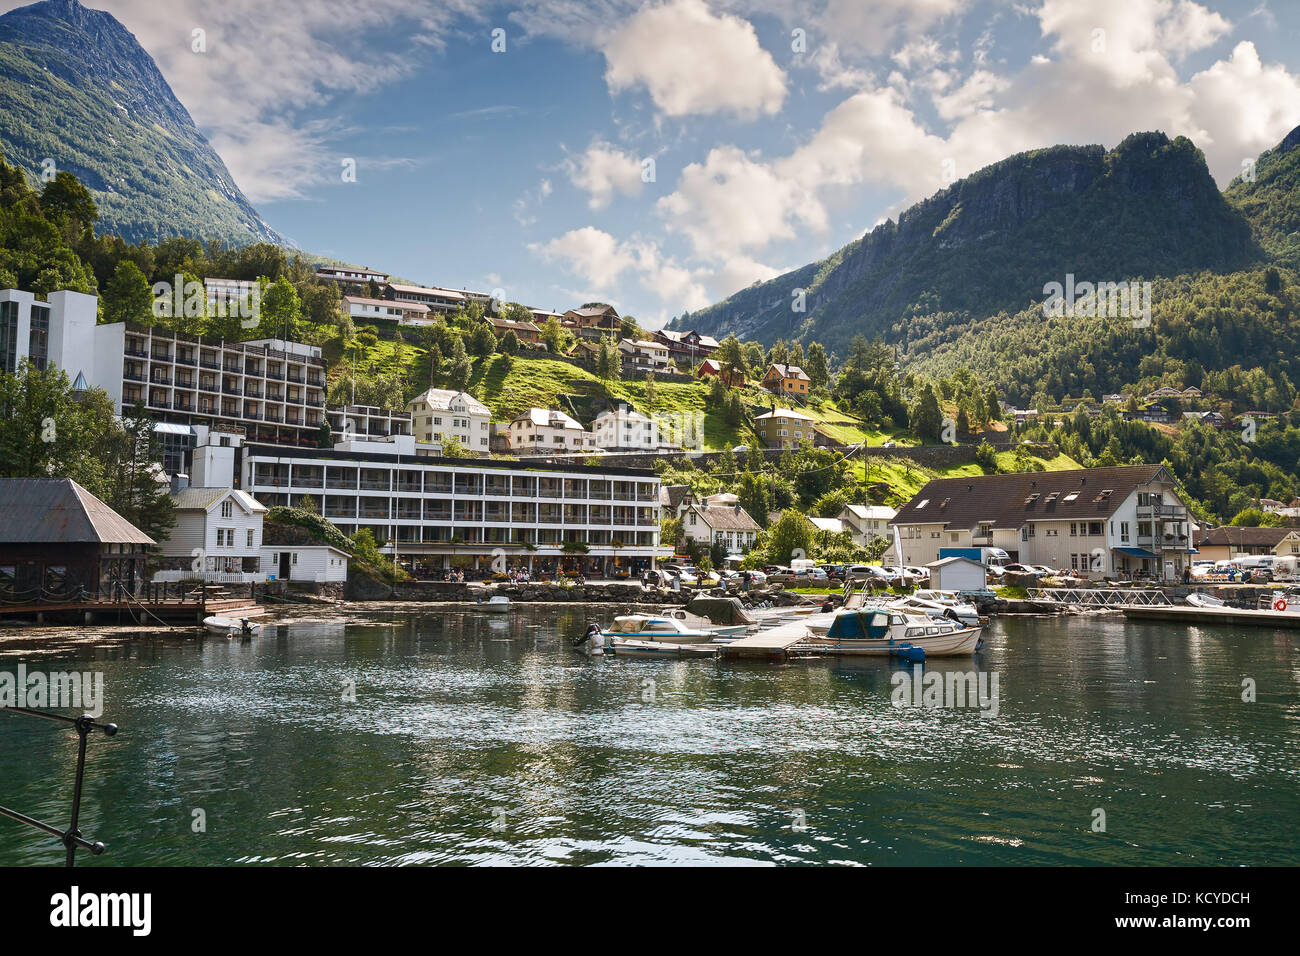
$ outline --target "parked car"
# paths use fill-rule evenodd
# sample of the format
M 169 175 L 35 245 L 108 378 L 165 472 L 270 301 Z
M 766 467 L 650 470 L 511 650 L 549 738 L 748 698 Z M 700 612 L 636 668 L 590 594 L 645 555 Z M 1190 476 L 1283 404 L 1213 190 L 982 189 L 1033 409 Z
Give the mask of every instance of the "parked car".
M 903 584 L 908 586 L 915 585 L 919 579 L 916 575 L 903 568 L 896 566 L 885 566 L 880 569 L 892 584 L 897 584 L 901 578 Z
M 915 576 L 920 583 L 925 584 L 929 582 L 930 574 L 928 568 L 912 566 L 906 566 L 904 569 Z
M 888 583 L 888 578 L 880 567 L 869 565 L 851 565 L 846 568 L 846 580 L 854 582 L 863 582 Z
M 837 564 L 822 565 L 822 569 L 826 572 L 827 576 L 830 581 L 843 581 L 845 578 L 845 572 L 846 566 Z
M 1004 571 L 1009 572 L 1023 574 L 1031 574 L 1037 577 L 1043 577 L 1043 571 L 1033 566 L 1019 563 L 1012 563 L 1005 566 Z
M 723 574 L 723 580 L 729 586 L 742 587 L 745 571 L 729 570 Z M 768 577 L 762 570 L 753 569 L 749 571 L 751 587 L 762 587 L 767 583 Z
M 892 440 L 888 440 L 883 442 L 881 446 L 883 448 L 896 448 L 896 442 Z

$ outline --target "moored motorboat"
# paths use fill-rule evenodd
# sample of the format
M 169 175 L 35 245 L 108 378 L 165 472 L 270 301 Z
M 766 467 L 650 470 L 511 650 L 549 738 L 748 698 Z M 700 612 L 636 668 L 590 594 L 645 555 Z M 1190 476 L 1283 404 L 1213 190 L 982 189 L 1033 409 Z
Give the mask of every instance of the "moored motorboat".
M 1223 600 L 1212 595 L 1195 592 L 1186 596 L 1185 600 L 1188 605 L 1195 607 L 1210 607 L 1221 608 L 1226 606 Z
M 480 601 L 478 605 L 478 609 L 485 612 L 500 613 L 508 612 L 512 606 L 508 597 L 503 595 L 494 595 L 486 601 Z
M 679 644 L 709 643 L 720 637 L 727 637 L 716 629 L 690 627 L 686 621 L 678 617 L 667 615 L 633 615 L 616 616 L 611 627 L 602 629 L 601 634 L 609 641 L 630 640 Z
M 974 653 L 981 645 L 982 628 L 966 626 L 957 621 L 936 619 L 925 613 L 896 607 L 870 607 L 837 612 L 825 635 L 812 633 L 792 650 L 841 655 L 894 656 L 954 656 Z
M 906 611 L 924 613 L 933 618 L 953 620 L 969 627 L 981 625 L 980 615 L 974 605 L 964 604 L 956 600 L 925 596 L 922 591 L 890 602 L 889 607 L 902 609 Z
M 260 633 L 261 625 L 251 622 L 246 618 L 239 619 L 217 616 L 208 616 L 203 622 L 205 628 L 211 633 L 224 636 L 252 637 Z

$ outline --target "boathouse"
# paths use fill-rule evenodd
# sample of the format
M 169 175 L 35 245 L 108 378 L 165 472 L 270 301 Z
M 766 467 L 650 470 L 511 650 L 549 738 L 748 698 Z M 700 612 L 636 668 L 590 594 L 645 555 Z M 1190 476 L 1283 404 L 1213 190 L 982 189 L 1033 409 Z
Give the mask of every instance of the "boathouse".
M 114 596 L 123 589 L 133 595 L 145 578 L 146 551 L 156 542 L 72 479 L 63 478 L 1 478 L 0 483 L 0 600 L 11 603 Z

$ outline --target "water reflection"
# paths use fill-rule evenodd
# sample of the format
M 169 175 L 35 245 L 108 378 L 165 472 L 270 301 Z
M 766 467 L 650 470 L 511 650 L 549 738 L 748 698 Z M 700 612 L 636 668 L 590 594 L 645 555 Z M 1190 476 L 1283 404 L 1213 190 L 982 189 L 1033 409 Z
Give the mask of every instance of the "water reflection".
M 569 647 L 590 619 L 609 620 L 620 608 L 520 608 L 505 616 L 465 611 L 384 611 L 348 626 L 293 622 L 249 643 L 161 634 L 121 642 L 46 644 L 41 667 L 105 671 L 108 716 L 124 727 L 117 739 L 93 745 L 83 829 L 111 845 L 99 863 L 657 863 L 684 862 L 886 864 L 975 863 L 1300 863 L 1294 832 L 1300 730 L 1296 718 L 1297 648 L 1287 634 L 1175 629 L 1102 617 L 998 621 L 983 652 L 972 659 L 928 662 L 918 674 L 999 678 L 996 718 L 972 708 L 893 706 L 895 664 L 873 658 L 783 663 L 589 659 Z M 27 727 L 10 715 L 0 721 L 0 802 L 55 821 L 66 812 L 75 737 Z M 56 863 L 59 849 L 40 836 L 0 821 L 0 863 Z M 1258 702 L 1241 701 L 1243 677 L 1256 681 Z M 1106 809 L 1107 833 L 1091 832 L 1092 812 Z M 206 813 L 207 832 L 192 831 L 196 809 Z M 0 644 L 0 669 L 20 661 Z

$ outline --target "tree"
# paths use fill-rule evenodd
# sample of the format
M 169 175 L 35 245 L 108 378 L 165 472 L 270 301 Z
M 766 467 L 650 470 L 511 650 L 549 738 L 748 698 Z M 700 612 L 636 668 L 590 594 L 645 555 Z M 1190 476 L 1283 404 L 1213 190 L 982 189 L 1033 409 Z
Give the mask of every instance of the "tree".
M 813 526 L 804 514 L 792 509 L 784 510 L 766 533 L 765 551 L 769 559 L 776 563 L 788 565 L 794 556 L 806 557 L 810 552 L 812 545 L 812 534 Z
M 53 180 L 46 183 L 40 197 L 40 206 L 46 218 L 53 222 L 79 225 L 82 232 L 89 233 L 98 216 L 96 205 L 89 191 L 71 172 L 59 171 Z
M 548 351 L 552 354 L 566 354 L 570 347 L 572 339 L 571 335 L 562 325 L 556 316 L 551 316 L 542 327 L 539 334 L 541 342 L 546 345 Z
M 127 322 L 154 325 L 153 294 L 147 278 L 134 262 L 124 260 L 118 264 L 112 278 L 104 292 L 102 300 L 105 321 L 110 323 Z
M 718 348 L 711 357 L 718 362 L 725 372 L 745 374 L 746 364 L 742 346 L 740 342 L 734 334 L 730 334 L 721 341 Z M 731 378 L 727 374 L 725 378 Z
M 809 346 L 803 368 L 808 375 L 812 388 L 825 388 L 829 383 L 829 364 L 825 350 L 820 342 L 812 342 Z
M 463 358 L 453 363 L 447 378 L 447 387 L 456 391 L 463 391 L 468 388 L 469 383 L 472 373 L 472 366 L 468 358 Z
M 653 411 L 653 409 L 658 397 L 658 392 L 655 378 L 653 372 L 647 372 L 644 381 L 644 400 L 648 410 Z
M 0 452 L 0 477 L 66 477 L 75 480 L 101 499 L 109 496 L 108 470 L 113 456 L 112 446 L 116 431 L 112 402 L 104 391 L 97 388 L 75 397 L 65 372 L 52 365 L 41 371 L 24 361 L 15 372 L 0 375 Z
M 174 502 L 169 494 L 167 475 L 158 463 L 162 457 L 161 443 L 154 430 L 154 422 L 138 404 L 125 414 L 113 444 L 116 453 L 109 469 L 111 491 L 105 500 L 107 504 L 138 528 L 156 541 L 165 541 L 176 522 Z
M 660 540 L 661 544 L 676 548 L 682 537 L 683 531 L 682 520 L 678 517 L 664 517 L 661 522 L 661 533 Z
M 931 385 L 926 383 L 918 400 L 912 411 L 910 426 L 912 431 L 924 441 L 937 441 L 941 435 L 943 416 L 937 398 Z
M 500 350 L 502 354 L 510 356 L 516 355 L 519 350 L 519 340 L 514 330 L 508 330 L 502 338 L 500 342 Z
M 283 338 L 291 341 L 297 338 L 297 328 L 301 314 L 301 304 L 296 288 L 282 276 L 263 289 L 261 308 L 261 321 L 258 332 L 265 337 Z
M 709 559 L 713 568 L 717 569 L 721 569 L 725 567 L 729 553 L 725 544 L 720 538 L 716 538 L 710 543 L 709 550 Z
M 442 441 L 442 457 L 456 459 L 473 457 L 470 451 L 466 449 L 463 443 L 458 436 L 452 435 L 446 435 Z

